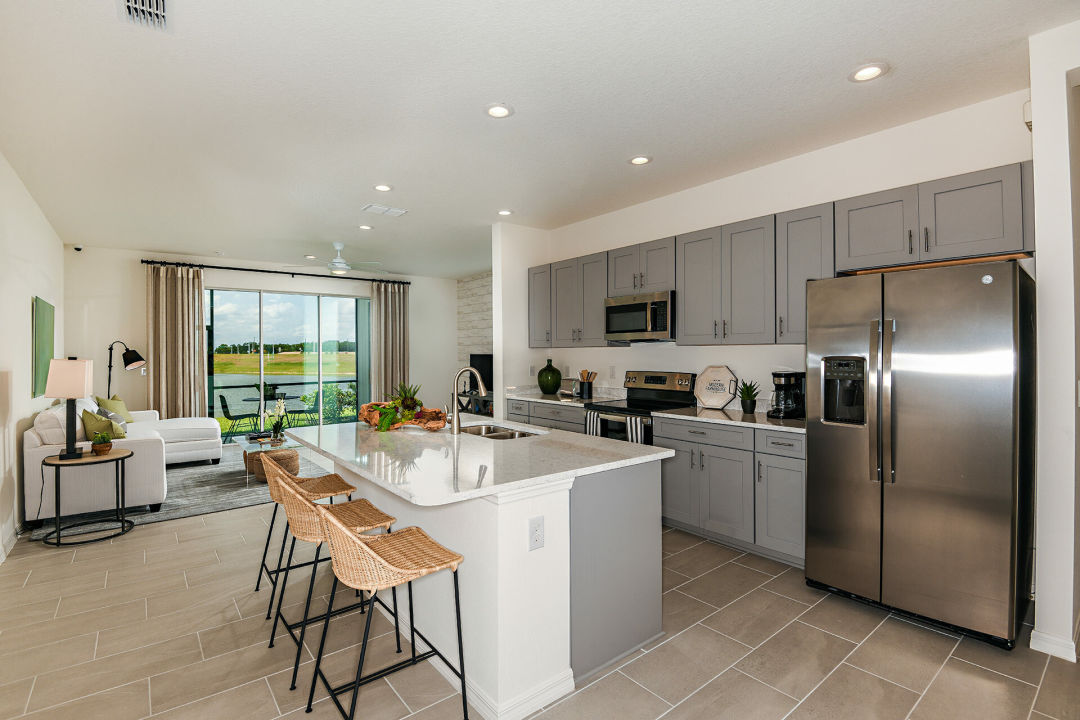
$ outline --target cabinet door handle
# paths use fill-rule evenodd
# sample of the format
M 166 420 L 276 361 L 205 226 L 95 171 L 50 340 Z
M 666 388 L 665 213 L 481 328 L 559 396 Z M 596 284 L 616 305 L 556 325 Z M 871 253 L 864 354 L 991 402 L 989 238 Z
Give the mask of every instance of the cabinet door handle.
M 782 337 L 784 332 L 783 327 L 783 318 L 781 315 L 779 318 L 779 330 L 778 334 L 781 338 Z
M 699 465 L 700 469 L 704 470 L 704 458 L 703 451 L 699 450 Z
M 929 231 L 929 227 L 924 227 L 924 248 L 925 252 L 929 252 L 930 250 Z
M 714 339 L 718 337 L 718 321 L 714 320 Z
M 640 273 L 641 281 L 641 286 L 643 289 L 646 283 L 647 275 L 645 272 L 641 272 L 643 273 Z
M 794 447 L 794 443 L 788 442 L 774 441 L 770 441 L 769 445 L 775 446 Z
M 762 461 L 758 460 L 758 467 L 757 478 L 759 484 L 763 481 L 762 474 Z
M 723 320 L 722 323 L 722 338 L 726 338 L 728 334 L 727 329 L 727 320 Z
M 634 272 L 633 277 L 633 287 L 636 289 L 638 286 L 638 274 Z
M 913 254 L 913 231 L 909 229 L 908 233 L 909 249 L 909 254 Z
M 694 452 L 692 449 L 689 453 L 690 465 L 690 469 L 694 469 Z
M 707 434 L 703 431 L 699 430 L 688 430 L 688 433 L 692 434 L 701 435 L 705 435 Z

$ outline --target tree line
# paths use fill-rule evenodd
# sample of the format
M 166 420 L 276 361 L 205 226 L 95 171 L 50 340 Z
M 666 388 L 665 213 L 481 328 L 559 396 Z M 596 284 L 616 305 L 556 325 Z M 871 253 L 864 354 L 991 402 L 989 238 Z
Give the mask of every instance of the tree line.
M 294 352 L 315 353 L 317 344 L 313 342 L 305 342 L 301 343 L 270 343 L 263 346 L 268 354 L 273 354 L 285 352 Z M 250 341 L 245 343 L 233 344 L 222 343 L 215 348 L 215 354 L 259 354 L 259 345 L 257 341 Z M 322 343 L 322 352 L 356 352 L 357 346 L 356 341 L 347 341 L 327 340 Z

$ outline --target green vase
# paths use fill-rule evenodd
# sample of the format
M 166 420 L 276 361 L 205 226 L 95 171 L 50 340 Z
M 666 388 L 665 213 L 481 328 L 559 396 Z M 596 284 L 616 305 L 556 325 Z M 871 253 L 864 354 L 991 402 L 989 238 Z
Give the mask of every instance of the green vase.
M 542 393 L 551 395 L 557 393 L 560 388 L 562 379 L 562 374 L 557 368 L 552 365 L 551 359 L 547 359 L 547 365 L 540 370 L 537 376 L 538 385 Z

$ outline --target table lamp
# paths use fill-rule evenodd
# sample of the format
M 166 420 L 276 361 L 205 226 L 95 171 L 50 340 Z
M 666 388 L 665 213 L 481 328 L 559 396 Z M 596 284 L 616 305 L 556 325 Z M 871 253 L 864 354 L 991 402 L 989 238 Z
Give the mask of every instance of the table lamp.
M 59 455 L 59 460 L 68 460 L 82 458 L 82 452 L 75 447 L 76 438 L 75 419 L 75 399 L 88 397 L 92 392 L 92 361 L 71 357 L 67 359 L 51 359 L 45 391 L 46 398 L 66 399 L 66 447 L 64 452 Z

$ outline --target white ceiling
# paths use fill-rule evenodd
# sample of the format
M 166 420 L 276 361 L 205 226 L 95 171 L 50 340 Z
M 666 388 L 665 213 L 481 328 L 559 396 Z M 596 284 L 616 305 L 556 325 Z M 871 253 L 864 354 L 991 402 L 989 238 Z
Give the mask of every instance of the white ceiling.
M 169 28 L 164 33 L 121 21 L 116 0 L 10 0 L 0 3 L 0 146 L 65 242 L 100 246 L 301 263 L 308 252 L 327 258 L 332 240 L 345 241 L 347 260 L 381 260 L 387 270 L 455 278 L 490 266 L 490 227 L 502 207 L 516 210 L 510 221 L 549 229 L 742 170 L 1027 86 L 1027 35 L 1080 17 L 1077 0 L 814 0 L 808 3 L 779 0 L 502 0 L 413 0 L 405 3 L 358 0 L 168 0 Z M 894 70 L 881 80 L 858 86 L 845 80 L 855 65 L 885 58 Z M 401 219 L 360 214 L 359 207 L 375 201 L 409 209 Z M 517 113 L 507 120 L 490 120 L 484 109 L 493 102 L 509 102 Z M 656 158 L 649 166 L 631 167 L 626 159 L 641 153 Z M 392 193 L 374 192 L 375 183 L 390 183 Z

